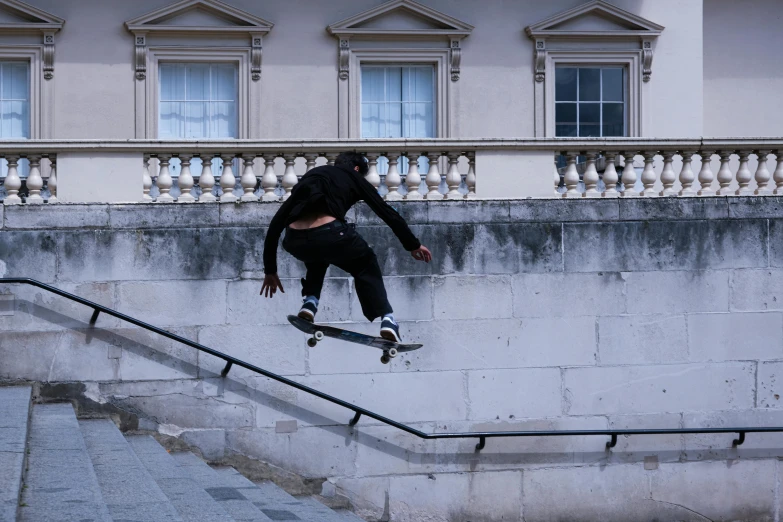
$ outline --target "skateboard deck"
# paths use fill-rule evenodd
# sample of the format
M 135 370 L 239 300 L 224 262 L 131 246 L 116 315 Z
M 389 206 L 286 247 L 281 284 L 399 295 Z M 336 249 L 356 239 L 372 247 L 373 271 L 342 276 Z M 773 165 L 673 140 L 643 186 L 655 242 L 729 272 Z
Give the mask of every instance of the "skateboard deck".
M 397 353 L 412 351 L 421 348 L 423 344 L 407 344 L 397 343 L 383 338 L 363 334 L 331 326 L 315 324 L 294 315 L 289 315 L 287 318 L 292 325 L 304 333 L 310 334 L 314 337 L 308 339 L 308 345 L 313 347 L 326 336 L 332 338 L 369 346 L 382 350 L 383 354 L 381 360 L 384 364 L 388 363 L 390 358 L 396 357 Z

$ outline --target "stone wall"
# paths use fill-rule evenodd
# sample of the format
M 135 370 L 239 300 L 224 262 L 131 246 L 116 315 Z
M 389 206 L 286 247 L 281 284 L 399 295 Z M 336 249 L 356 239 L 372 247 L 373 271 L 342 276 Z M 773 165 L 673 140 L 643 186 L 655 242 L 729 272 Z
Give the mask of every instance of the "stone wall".
M 628 200 L 551 200 L 395 203 L 436 257 L 430 265 L 414 262 L 387 228 L 362 205 L 350 217 L 378 253 L 405 340 L 426 345 L 383 366 L 374 349 L 326 340 L 312 350 L 284 318 L 298 309 L 302 266 L 282 253 L 280 267 L 286 293 L 272 300 L 260 298 L 262 238 L 277 204 L 77 205 L 1 208 L 0 275 L 37 278 L 426 431 L 581 429 L 783 425 L 780 372 L 783 368 L 783 208 L 780 198 L 715 198 Z M 181 437 L 214 460 L 245 455 L 309 477 L 329 478 L 323 491 L 346 493 L 366 518 L 401 521 L 588 520 L 779 520 L 782 434 L 749 434 L 741 448 L 731 449 L 733 434 L 622 437 L 610 453 L 604 449 L 607 437 L 490 439 L 481 453 L 474 452 L 475 440 L 422 440 L 363 418 L 354 430 L 346 426 L 352 412 L 237 368 L 221 380 L 221 361 L 102 315 L 94 332 L 87 330 L 91 310 L 30 287 L 5 285 L 0 288 L 0 378 L 82 384 L 81 401 L 133 415 L 139 427 Z M 319 317 L 365 333 L 377 330 L 362 318 L 350 278 L 335 268 L 329 273 Z

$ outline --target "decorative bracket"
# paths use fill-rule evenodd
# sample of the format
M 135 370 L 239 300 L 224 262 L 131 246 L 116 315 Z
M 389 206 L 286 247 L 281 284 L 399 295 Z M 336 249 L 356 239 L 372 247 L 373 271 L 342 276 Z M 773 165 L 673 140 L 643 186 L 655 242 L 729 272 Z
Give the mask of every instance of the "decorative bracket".
M 47 80 L 52 80 L 54 73 L 54 32 L 44 32 L 43 37 L 43 68 L 44 78 Z
M 535 42 L 535 81 L 540 83 L 544 81 L 545 77 L 546 57 L 546 47 L 545 40 L 541 39 L 537 39 Z
M 257 81 L 260 80 L 261 74 L 262 48 L 262 36 L 259 34 L 255 34 L 251 36 L 252 40 L 251 51 L 251 76 L 253 81 Z
M 349 76 L 350 48 L 349 39 L 345 38 L 340 38 L 339 43 L 339 80 L 347 80 Z
M 146 35 L 137 33 L 135 36 L 135 65 L 136 71 L 135 75 L 136 79 L 141 81 L 146 79 L 147 65 L 147 56 Z
M 460 76 L 461 48 L 459 39 L 451 39 L 450 47 L 451 59 L 451 80 L 454 82 L 458 81 Z
M 650 82 L 651 72 L 651 66 L 653 58 L 652 41 L 651 39 L 642 39 L 643 63 L 643 82 Z

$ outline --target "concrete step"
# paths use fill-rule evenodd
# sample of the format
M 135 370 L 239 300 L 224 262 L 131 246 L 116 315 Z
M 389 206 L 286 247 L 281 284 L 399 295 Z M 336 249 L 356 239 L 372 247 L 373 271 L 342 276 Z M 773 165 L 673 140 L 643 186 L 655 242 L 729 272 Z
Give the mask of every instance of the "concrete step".
M 347 509 L 336 509 L 335 512 L 342 515 L 345 521 L 346 522 L 366 522 L 366 521 L 351 511 Z
M 315 498 L 311 497 L 294 497 L 302 503 L 312 506 L 314 508 L 321 510 L 324 508 L 329 509 L 332 513 L 336 514 L 341 522 L 366 522 L 348 509 L 330 509 Z
M 299 519 L 307 521 L 330 522 L 343 522 L 341 515 L 313 499 L 308 499 L 313 502 L 300 500 L 292 496 L 271 482 L 253 483 L 231 467 L 216 469 L 216 472 L 223 476 L 226 482 L 241 492 L 243 496 L 250 500 L 270 518 L 274 520 L 295 520 Z
M 177 510 L 184 522 L 230 522 L 234 520 L 212 496 L 188 476 L 186 469 L 179 466 L 176 461 L 153 437 L 146 435 L 126 436 L 125 437 L 138 458 Z
M 183 520 L 172 503 L 157 484 L 155 480 L 142 464 L 122 434 L 113 422 L 107 419 L 78 421 L 104 498 L 111 516 L 115 520 L 142 522 L 179 522 Z
M 219 473 L 194 454 L 186 452 L 172 454 L 179 466 L 186 471 L 187 475 L 215 499 L 221 506 L 228 513 L 237 521 L 257 522 L 275 520 L 281 520 L 280 518 L 274 519 L 264 513 L 245 494 L 247 490 L 240 490 L 224 475 Z
M 33 406 L 30 427 L 28 465 L 20 510 L 20 520 L 33 522 L 46 521 L 64 521 L 86 520 L 111 522 L 111 518 L 103 497 L 97 477 L 72 406 L 68 404 L 44 404 Z
M 24 472 L 26 439 L 28 434 L 31 400 L 31 387 L 1 387 L 0 392 L 0 521 L 16 521 Z

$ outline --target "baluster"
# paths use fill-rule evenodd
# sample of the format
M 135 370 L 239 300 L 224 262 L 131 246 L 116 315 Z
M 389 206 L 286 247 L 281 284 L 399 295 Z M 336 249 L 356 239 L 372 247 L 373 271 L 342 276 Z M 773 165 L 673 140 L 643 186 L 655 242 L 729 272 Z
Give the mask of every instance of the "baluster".
M 212 155 L 206 154 L 208 155 L 201 154 L 202 166 L 202 172 L 199 178 L 199 183 L 201 190 L 201 194 L 198 200 L 200 202 L 214 202 L 217 198 L 213 193 L 213 189 L 215 185 L 215 178 L 212 172 Z M 219 157 L 216 153 L 215 157 Z
M 581 197 L 581 194 L 578 192 L 579 176 L 576 166 L 576 157 L 580 154 L 577 152 L 566 152 L 567 167 L 564 175 L 565 183 L 567 190 L 561 197 Z
M 641 193 L 641 197 L 655 197 L 659 194 L 654 190 L 654 186 L 657 180 L 657 176 L 654 169 L 654 159 L 656 155 L 656 151 L 643 151 L 642 154 L 644 158 L 645 165 L 641 176 L 641 180 L 644 188 Z
M 405 179 L 406 186 L 408 191 L 404 198 L 407 200 L 419 200 L 423 197 L 419 190 L 421 182 L 421 176 L 418 169 L 418 161 L 420 154 L 418 153 L 407 153 L 408 163 L 408 173 Z
M 700 188 L 698 192 L 698 196 L 710 196 L 714 195 L 714 191 L 712 187 L 714 176 L 711 167 L 711 159 L 714 152 L 704 150 L 699 152 L 702 163 L 698 178 L 700 184 Z
M 594 198 L 601 197 L 600 193 L 597 189 L 597 185 L 599 180 L 599 176 L 595 165 L 598 154 L 594 152 L 586 152 L 586 168 L 583 177 L 585 188 L 585 192 L 581 195 L 586 198 Z
M 748 163 L 750 151 L 738 151 L 740 162 L 736 177 L 739 187 L 735 192 L 736 195 L 748 195 L 752 194 L 752 190 L 749 188 L 749 184 L 752 178 L 751 173 L 748 167 Z
M 558 189 L 559 189 L 561 180 L 559 171 L 558 166 L 558 154 L 555 155 L 553 172 L 554 180 L 554 190 L 556 198 L 559 194 Z
M 692 187 L 695 177 L 691 167 L 692 157 L 697 151 L 681 151 L 682 160 L 683 162 L 679 178 L 681 185 L 681 189 L 679 193 L 680 196 L 691 196 L 696 193 Z
M 398 168 L 398 160 L 401 154 L 394 152 L 387 154 L 389 165 L 388 172 L 386 176 L 386 185 L 388 189 L 388 193 L 384 196 L 386 200 L 399 200 L 403 199 L 403 195 L 399 193 L 398 189 L 402 182 L 402 180 Z
M 771 151 L 765 150 L 757 150 L 756 153 L 758 160 L 758 164 L 755 176 L 757 187 L 754 194 L 759 195 L 772 195 L 772 190 L 770 186 L 770 174 L 766 165 L 767 159 Z
M 365 177 L 377 190 L 380 186 L 381 182 L 380 176 L 377 170 L 377 162 L 380 154 L 376 153 L 367 153 L 366 156 L 367 157 L 369 166 L 368 171 Z
M 29 155 L 28 158 L 30 168 L 27 180 L 28 195 L 25 201 L 29 204 L 43 204 L 44 200 L 41 195 L 41 191 L 43 187 L 43 179 L 40 172 L 40 165 L 41 155 Z
M 718 151 L 721 163 L 717 176 L 717 180 L 720 187 L 716 194 L 721 196 L 730 194 L 729 187 L 733 179 L 733 176 L 729 166 L 732 151 Z
M 448 191 L 444 197 L 444 199 L 463 199 L 463 195 L 459 193 L 459 187 L 461 183 L 461 176 L 458 168 L 458 164 L 461 153 L 457 152 L 448 152 L 449 168 L 446 175 L 446 180 Z
M 282 185 L 285 191 L 285 193 L 282 198 L 283 201 L 287 200 L 290 196 L 293 188 L 298 182 L 298 178 L 296 175 L 294 167 L 296 156 L 295 154 L 284 154 L 285 163 L 286 167 L 282 179 Z
M 174 198 L 171 196 L 170 192 L 173 185 L 173 180 L 170 174 L 169 165 L 172 155 L 168 154 L 158 154 L 158 158 L 160 166 L 157 181 L 157 185 L 160 192 L 159 196 L 157 198 L 157 202 L 162 203 L 169 203 L 174 202 Z
M 177 200 L 178 202 L 185 203 L 195 202 L 196 200 L 192 193 L 194 185 L 194 179 L 192 175 L 190 165 L 191 165 L 192 155 L 188 154 L 180 154 L 179 157 L 181 164 L 181 170 L 178 179 L 178 185 L 181 193 Z
M 676 195 L 676 191 L 672 188 L 676 180 L 676 175 L 672 167 L 674 152 L 667 151 L 663 152 L 664 164 L 661 176 L 661 181 L 663 185 L 663 189 L 660 193 L 660 196 L 668 197 Z
M 143 173 L 142 177 L 143 191 L 143 196 L 142 201 L 146 202 L 150 202 L 154 199 L 150 195 L 150 191 L 153 183 L 150 174 L 149 170 L 149 166 L 150 154 L 143 154 Z
M 773 175 L 773 179 L 776 185 L 776 187 L 773 193 L 776 195 L 783 195 L 783 150 L 777 150 L 773 152 L 776 156 L 776 168 Z
M 56 155 L 52 154 L 49 155 L 50 165 L 50 174 L 48 184 L 50 195 L 48 203 L 52 204 L 60 202 L 59 201 L 56 196 L 57 192 L 57 186 L 56 163 Z M 147 160 L 148 162 L 148 155 Z
M 316 161 L 319 156 L 317 153 L 306 153 L 304 155 L 306 162 L 306 172 L 310 170 L 315 167 Z
M 619 178 L 616 170 L 617 160 L 617 153 L 610 151 L 605 152 L 606 160 L 606 165 L 603 176 L 604 186 L 605 184 L 605 190 L 602 195 L 606 198 L 614 198 L 619 197 L 619 193 L 617 190 L 617 185 Z
M 624 197 L 635 197 L 639 196 L 638 190 L 636 192 L 635 186 L 637 179 L 636 171 L 633 165 L 636 152 L 623 152 L 623 156 L 625 160 L 625 165 L 622 174 L 622 182 L 624 190 L 621 195 Z
M 274 164 L 277 155 L 268 153 L 263 156 L 265 161 L 265 170 L 263 174 L 261 183 L 264 193 L 262 196 L 262 201 L 276 201 L 280 198 L 275 193 L 278 183 L 278 179 L 275 173 Z
M 21 179 L 18 174 L 17 165 L 18 167 L 19 156 L 12 156 L 10 155 L 5 157 L 8 164 L 8 169 L 4 185 L 8 194 L 4 200 L 4 205 L 14 205 L 22 203 L 21 197 L 17 196 L 22 185 Z
M 334 166 L 335 161 L 337 157 L 340 154 L 334 153 L 326 153 L 325 156 L 327 160 L 327 164 L 330 166 Z
M 220 198 L 220 202 L 236 202 L 238 198 L 234 193 L 236 183 L 236 179 L 233 173 L 233 166 L 234 154 L 224 154 L 219 157 L 221 157 L 223 169 L 220 178 L 220 186 L 222 190 L 222 194 Z
M 469 168 L 466 177 L 466 184 L 468 188 L 468 192 L 465 196 L 466 199 L 473 199 L 477 197 L 476 192 L 476 184 L 475 161 L 475 152 L 467 152 Z
M 441 182 L 441 177 L 438 163 L 442 153 L 429 153 L 427 155 L 429 162 L 429 168 L 425 180 L 428 190 L 425 196 L 425 199 L 443 199 L 443 195 L 439 191 L 439 186 Z
M 255 155 L 251 154 L 247 154 L 242 156 L 244 168 L 240 181 L 244 194 L 240 197 L 240 201 L 244 202 L 253 201 L 258 201 L 259 198 L 255 194 L 256 187 L 258 183 L 254 170 Z

